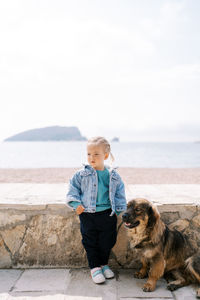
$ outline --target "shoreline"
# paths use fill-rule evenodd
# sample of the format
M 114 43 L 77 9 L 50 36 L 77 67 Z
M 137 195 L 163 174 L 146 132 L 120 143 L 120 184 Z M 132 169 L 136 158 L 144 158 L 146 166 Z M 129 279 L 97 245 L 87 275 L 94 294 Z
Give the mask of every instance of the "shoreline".
M 119 167 L 117 170 L 125 184 L 200 184 L 200 168 L 141 168 L 123 167 Z M 81 168 L 39 168 L 29 169 L 31 168 L 23 169 L 3 169 L 3 167 L 0 171 L 0 183 L 64 183 L 68 183 L 70 179 L 76 171 Z

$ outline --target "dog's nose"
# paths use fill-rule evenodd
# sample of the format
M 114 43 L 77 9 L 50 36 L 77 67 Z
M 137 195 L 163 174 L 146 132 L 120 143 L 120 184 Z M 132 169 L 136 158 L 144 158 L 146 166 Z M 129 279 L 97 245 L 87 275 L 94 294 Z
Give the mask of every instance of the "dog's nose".
M 123 221 L 127 221 L 129 216 L 128 213 L 124 213 L 122 216 Z

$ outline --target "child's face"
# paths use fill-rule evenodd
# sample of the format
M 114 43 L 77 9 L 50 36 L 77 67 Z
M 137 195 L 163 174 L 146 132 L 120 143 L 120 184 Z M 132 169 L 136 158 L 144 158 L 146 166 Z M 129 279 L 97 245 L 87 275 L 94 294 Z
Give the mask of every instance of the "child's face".
M 94 144 L 88 144 L 87 149 L 88 162 L 94 169 L 99 170 L 103 170 L 104 168 L 104 160 L 108 159 L 109 153 L 106 153 L 103 146 L 99 145 L 98 146 Z

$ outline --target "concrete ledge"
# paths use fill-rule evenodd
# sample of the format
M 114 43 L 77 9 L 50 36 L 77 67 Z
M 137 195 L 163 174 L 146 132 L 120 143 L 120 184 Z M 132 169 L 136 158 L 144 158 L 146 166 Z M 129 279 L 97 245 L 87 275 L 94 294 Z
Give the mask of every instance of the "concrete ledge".
M 67 188 L 66 184 L 19 184 L 0 184 L 0 268 L 30 268 L 47 267 L 51 268 L 60 267 L 83 267 L 87 266 L 87 262 L 85 253 L 81 243 L 81 237 L 79 227 L 79 218 L 64 204 Z M 126 185 L 127 200 L 137 197 L 145 197 L 153 202 L 157 204 L 163 220 L 172 227 L 187 233 L 193 242 L 195 247 L 200 247 L 200 185 Z M 138 266 L 138 262 L 135 252 L 130 249 L 125 228 L 121 226 L 118 233 L 118 240 L 111 254 L 110 262 L 112 266 L 119 267 L 134 268 Z M 119 225 L 121 221 L 120 215 L 118 221 Z

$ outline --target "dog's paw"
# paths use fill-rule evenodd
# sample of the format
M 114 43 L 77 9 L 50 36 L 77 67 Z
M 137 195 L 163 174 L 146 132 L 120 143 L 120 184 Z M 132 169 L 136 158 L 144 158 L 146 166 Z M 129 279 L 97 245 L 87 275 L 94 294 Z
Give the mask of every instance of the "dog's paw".
M 149 283 L 145 283 L 142 289 L 143 289 L 144 292 L 151 292 L 155 290 L 155 286 Z
M 142 279 L 146 277 L 147 277 L 147 275 L 143 273 L 139 272 L 135 272 L 134 275 L 135 278 Z
M 171 283 L 170 282 L 167 286 L 167 289 L 171 291 L 173 291 L 179 288 L 181 286 Z

